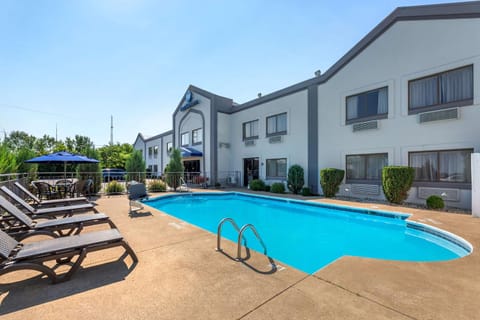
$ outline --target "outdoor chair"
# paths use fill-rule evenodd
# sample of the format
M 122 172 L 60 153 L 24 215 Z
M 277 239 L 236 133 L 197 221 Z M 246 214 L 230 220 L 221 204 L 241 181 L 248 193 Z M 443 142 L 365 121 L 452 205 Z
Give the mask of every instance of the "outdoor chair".
M 140 201 L 139 203 L 139 200 L 146 199 L 148 199 L 148 195 L 147 193 L 145 184 L 141 183 L 133 183 L 133 182 L 129 185 L 128 190 L 128 195 L 130 210 L 130 214 L 137 211 L 142 210 L 144 207 Z
M 124 239 L 117 229 L 108 229 L 103 231 L 84 233 L 67 237 L 63 237 L 28 243 L 24 244 L 17 241 L 4 232 L 0 230 L 0 275 L 19 270 L 35 270 L 47 276 L 53 284 L 69 280 L 73 274 L 77 271 L 88 253 L 114 247 L 122 246 L 131 257 L 135 265 L 138 261 L 136 254 Z M 59 265 L 70 265 L 68 271 L 62 274 L 57 274 L 55 271 Z M 57 264 L 52 267 L 47 266 L 44 262 L 55 261 Z M 71 260 L 77 257 L 75 263 Z
M 1 186 L 0 189 L 3 193 L 9 197 L 13 202 L 22 207 L 26 210 L 28 214 L 32 215 L 32 218 L 49 217 L 54 217 L 59 215 L 68 216 L 72 216 L 75 212 L 94 210 L 92 211 L 97 212 L 93 204 L 89 203 L 85 203 L 73 205 L 53 207 L 43 208 L 35 208 L 29 204 L 12 191 L 5 186 Z
M 29 199 L 38 207 L 45 206 L 68 205 L 73 204 L 84 203 L 88 203 L 88 199 L 85 197 L 81 197 L 61 199 L 45 200 L 41 200 L 36 196 L 32 193 L 19 182 L 18 181 L 14 183 L 15 187 L 19 190 Z
M 35 187 L 37 191 L 37 195 L 39 199 L 46 199 L 48 200 L 55 199 L 59 198 L 59 195 L 54 186 L 51 185 L 45 182 L 37 181 L 33 181 L 32 184 Z
M 31 236 L 40 235 L 47 235 L 54 238 L 79 234 L 85 226 L 108 223 L 111 228 L 116 228 L 114 224 L 107 215 L 103 213 L 91 214 L 85 214 L 59 219 L 52 219 L 44 221 L 37 221 L 33 220 L 16 207 L 5 198 L 0 195 L 0 208 L 5 211 L 0 222 L 0 229 L 19 241 Z

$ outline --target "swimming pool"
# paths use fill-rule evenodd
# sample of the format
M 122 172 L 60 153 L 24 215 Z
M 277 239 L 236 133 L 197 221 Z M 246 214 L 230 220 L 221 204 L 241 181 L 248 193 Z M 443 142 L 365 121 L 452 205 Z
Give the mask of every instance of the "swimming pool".
M 332 205 L 239 193 L 191 193 L 179 195 L 169 195 L 144 201 L 148 205 L 216 234 L 219 222 L 226 217 L 234 218 L 239 227 L 249 223 L 254 225 L 266 245 L 270 257 L 311 274 L 339 258 L 345 255 L 404 261 L 440 261 L 454 259 L 468 255 L 472 250 L 472 246 L 462 238 L 436 228 L 405 220 L 410 215 L 397 213 Z M 228 223 L 223 226 L 222 236 L 236 242 L 239 233 Z M 249 248 L 263 252 L 261 245 L 250 230 L 245 232 Z

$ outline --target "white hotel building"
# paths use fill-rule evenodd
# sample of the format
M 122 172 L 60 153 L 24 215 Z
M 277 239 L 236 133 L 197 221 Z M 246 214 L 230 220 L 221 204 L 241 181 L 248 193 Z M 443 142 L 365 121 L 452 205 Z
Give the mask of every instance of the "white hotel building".
M 301 165 L 305 171 L 306 186 L 321 194 L 319 171 L 323 168 L 330 167 L 345 169 L 346 176 L 340 189 L 340 194 L 353 197 L 384 199 L 381 186 L 381 168 L 386 165 L 407 165 L 416 168 L 415 183 L 409 193 L 409 202 L 424 203 L 426 198 L 433 194 L 442 195 L 448 206 L 466 208 L 471 207 L 471 182 L 470 153 L 480 151 L 480 1 L 470 2 L 397 8 L 327 71 L 312 78 L 242 104 L 193 86 L 189 86 L 173 114 L 173 130 L 148 138 L 138 135 L 133 147 L 143 152 L 147 166 L 155 173 L 161 174 L 169 159 L 169 149 L 183 147 L 183 160 L 187 170 L 209 178 L 209 183 L 248 185 L 248 180 L 259 177 L 268 183 L 286 180 L 287 169 L 294 164 Z

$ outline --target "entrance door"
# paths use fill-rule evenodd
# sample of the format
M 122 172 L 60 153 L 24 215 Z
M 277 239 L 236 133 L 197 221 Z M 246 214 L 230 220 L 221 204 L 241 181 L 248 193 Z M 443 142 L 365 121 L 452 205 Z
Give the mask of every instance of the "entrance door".
M 199 175 L 200 173 L 200 160 L 185 160 L 184 162 L 183 160 L 185 180 L 190 183 L 193 181 L 194 177 Z
M 259 177 L 259 158 L 245 158 L 244 161 L 244 174 L 243 185 L 247 187 L 251 180 L 258 179 Z

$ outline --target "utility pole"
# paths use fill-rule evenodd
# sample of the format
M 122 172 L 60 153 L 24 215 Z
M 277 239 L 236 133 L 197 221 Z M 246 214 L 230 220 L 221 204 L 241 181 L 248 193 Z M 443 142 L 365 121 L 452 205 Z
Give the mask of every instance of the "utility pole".
M 111 125 L 110 140 L 110 145 L 113 145 L 113 115 L 111 115 Z

